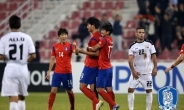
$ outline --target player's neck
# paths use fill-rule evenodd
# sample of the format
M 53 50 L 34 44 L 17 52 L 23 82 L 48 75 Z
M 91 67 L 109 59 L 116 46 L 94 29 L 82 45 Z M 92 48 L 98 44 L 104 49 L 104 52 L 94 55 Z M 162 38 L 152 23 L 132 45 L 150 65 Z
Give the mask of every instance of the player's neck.
M 12 32 L 19 32 L 19 29 L 11 29 Z
M 60 44 L 64 45 L 66 42 L 60 42 Z
M 96 29 L 92 31 L 92 35 L 93 34 L 99 30 Z
M 137 42 L 140 43 L 144 41 L 144 40 L 137 39 Z

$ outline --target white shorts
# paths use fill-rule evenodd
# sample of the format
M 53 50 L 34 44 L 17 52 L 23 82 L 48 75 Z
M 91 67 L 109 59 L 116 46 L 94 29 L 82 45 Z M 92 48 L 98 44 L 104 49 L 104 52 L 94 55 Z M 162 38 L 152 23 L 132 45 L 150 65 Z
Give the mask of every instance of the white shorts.
M 21 95 L 26 96 L 28 95 L 27 88 L 28 90 L 29 78 L 29 74 L 28 70 L 27 65 L 25 66 L 9 65 L 8 64 L 5 68 L 3 77 L 2 82 L 1 96 L 16 96 Z
M 131 74 L 129 81 L 129 88 L 137 88 L 140 82 L 141 84 L 145 90 L 152 89 L 153 87 L 152 79 L 152 75 L 150 74 L 143 74 L 138 76 L 140 77 L 136 80 L 137 79 L 133 79 L 133 77 Z

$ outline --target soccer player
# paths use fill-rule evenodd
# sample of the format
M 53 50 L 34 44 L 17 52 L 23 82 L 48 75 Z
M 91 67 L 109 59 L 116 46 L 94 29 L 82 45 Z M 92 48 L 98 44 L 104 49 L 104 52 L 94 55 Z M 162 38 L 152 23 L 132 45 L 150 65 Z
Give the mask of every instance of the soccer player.
M 79 53 L 81 53 L 86 54 L 85 63 L 85 65 L 82 72 L 80 79 L 80 90 L 86 95 L 88 90 L 87 86 L 90 85 L 90 89 L 92 94 L 96 94 L 98 94 L 96 90 L 95 83 L 96 85 L 96 79 L 98 71 L 98 59 L 99 51 L 95 52 L 83 51 L 85 50 L 79 49 Z M 97 18 L 93 17 L 89 17 L 91 18 L 88 18 L 87 23 L 87 28 L 90 33 L 92 33 L 92 36 L 88 42 L 88 47 L 90 47 L 96 45 L 100 40 L 100 36 L 101 36 L 99 32 L 98 31 L 99 25 L 100 27 L 100 22 Z M 96 110 L 96 104 L 92 101 L 93 110 Z M 96 95 L 97 97 L 98 99 L 98 96 Z
M 28 35 L 19 31 L 19 30 L 21 26 L 21 20 L 18 16 L 14 15 L 12 16 L 11 16 L 9 20 L 9 24 L 11 31 L 11 32 L 3 36 L 0 41 L 0 60 L 4 60 L 5 59 L 7 60 L 7 64 L 4 71 L 4 75 L 2 81 L 2 85 L 1 96 L 8 96 L 10 101 L 9 110 L 24 110 L 26 109 L 25 100 L 25 96 L 29 95 L 28 94 L 27 87 L 28 89 L 29 79 L 29 74 L 27 64 L 29 62 L 36 58 L 35 49 L 35 47 L 31 37 Z
M 115 99 L 114 94 L 112 90 L 112 78 L 113 74 L 112 71 L 112 67 L 110 59 L 112 51 L 113 45 L 113 41 L 110 35 L 113 31 L 113 27 L 112 27 L 111 23 L 107 22 L 106 23 L 105 22 L 101 28 L 101 33 L 102 37 L 100 39 L 99 43 L 92 47 L 88 47 L 89 50 L 95 51 L 99 50 L 99 61 L 98 59 L 99 66 L 99 70 L 98 74 L 97 83 L 96 82 L 97 89 L 99 93 L 103 98 L 106 102 L 108 102 L 111 107 L 111 110 L 118 110 L 118 109 L 120 106 L 114 101 Z M 100 110 L 98 109 L 102 106 L 98 106 L 98 103 L 97 106 L 97 110 Z M 112 94 L 107 94 L 110 93 Z
M 174 64 L 173 64 L 164 71 L 167 73 L 171 70 L 176 66 L 181 63 L 184 59 L 184 44 L 183 44 L 180 51 L 180 55 L 178 57 L 175 61 Z
M 155 48 L 153 44 L 150 40 L 144 40 L 145 34 L 145 29 L 141 27 L 137 27 L 135 35 L 136 35 L 136 41 L 130 45 L 129 50 L 129 59 L 128 57 L 129 66 L 131 70 L 132 74 L 129 80 L 128 96 L 128 100 L 129 110 L 133 110 L 134 108 L 134 92 L 135 88 L 139 85 L 140 82 L 146 91 L 147 95 L 146 96 L 146 110 L 151 110 L 152 102 L 152 86 L 153 88 L 152 81 L 152 75 L 155 76 L 156 76 L 157 72 L 157 63 L 156 52 Z
M 48 110 L 52 110 L 53 103 L 54 103 L 57 91 L 61 84 L 61 81 L 63 84 L 63 88 L 66 89 L 67 93 L 68 93 L 69 99 L 71 105 L 70 110 L 74 110 L 74 95 L 72 90 L 73 86 L 72 71 L 71 63 L 71 59 L 72 53 L 76 53 L 77 55 L 77 52 L 75 48 L 75 45 L 71 44 L 70 43 L 65 40 L 67 40 L 68 32 L 66 29 L 62 28 L 60 28 L 58 32 L 58 36 L 60 40 L 60 42 L 56 44 L 52 47 L 52 55 L 50 61 L 49 67 L 46 78 L 47 79 L 49 80 L 50 76 L 50 74 L 56 59 L 56 64 L 54 72 L 52 79 L 51 90 L 50 95 L 48 101 Z

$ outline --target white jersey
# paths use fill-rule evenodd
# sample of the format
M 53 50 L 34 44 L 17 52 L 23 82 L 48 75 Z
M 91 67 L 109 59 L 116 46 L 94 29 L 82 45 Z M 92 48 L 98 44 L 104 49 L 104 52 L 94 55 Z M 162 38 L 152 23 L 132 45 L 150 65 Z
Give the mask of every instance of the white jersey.
M 22 65 L 27 64 L 27 61 L 29 54 L 35 53 L 35 47 L 31 37 L 28 35 L 24 33 L 20 32 L 11 32 L 7 34 L 2 37 L 0 41 L 0 53 L 1 55 L 5 55 L 7 58 L 7 64 L 18 64 Z
M 140 43 L 135 41 L 132 45 L 130 45 L 129 51 L 129 55 L 131 55 L 135 58 L 134 59 L 133 65 L 135 70 L 140 74 L 147 74 L 152 73 L 153 65 L 152 58 L 151 60 L 151 55 L 156 53 L 156 52 L 155 48 L 153 44 L 150 40 L 145 40 L 147 41 L 144 41 Z

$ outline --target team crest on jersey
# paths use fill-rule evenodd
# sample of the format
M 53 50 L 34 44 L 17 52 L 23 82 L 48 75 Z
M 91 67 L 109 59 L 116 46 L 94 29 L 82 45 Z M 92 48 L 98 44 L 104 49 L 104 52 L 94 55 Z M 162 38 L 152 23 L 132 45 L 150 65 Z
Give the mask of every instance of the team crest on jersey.
M 149 45 L 145 45 L 146 48 L 149 48 Z
M 65 51 L 69 50 L 68 49 L 68 47 L 65 47 Z
M 174 88 L 170 86 L 165 86 L 167 87 L 164 87 L 158 90 L 158 101 L 160 110 L 176 110 L 178 99 L 178 93 L 177 89 Z

